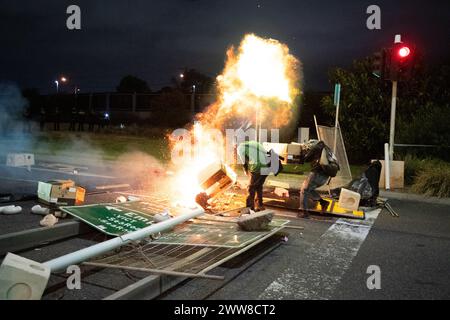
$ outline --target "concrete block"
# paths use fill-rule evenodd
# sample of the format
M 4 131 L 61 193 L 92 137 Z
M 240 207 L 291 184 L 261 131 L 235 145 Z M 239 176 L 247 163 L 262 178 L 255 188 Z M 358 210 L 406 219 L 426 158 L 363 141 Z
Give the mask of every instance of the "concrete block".
M 341 191 L 338 204 L 341 208 L 349 210 L 356 211 L 358 210 L 361 197 L 359 193 L 343 188 L 342 187 Z
M 267 230 L 269 224 L 272 220 L 273 216 L 273 212 L 269 210 L 265 210 L 263 211 L 243 216 L 238 219 L 237 223 L 242 230 L 247 231 L 258 231 Z
M 291 143 L 287 145 L 287 151 L 288 155 L 296 156 L 300 156 L 301 152 L 301 144 L 295 143 Z
M 0 300 L 40 300 L 47 285 L 50 274 L 50 268 L 42 264 L 19 256 L 8 252 L 0 268 Z

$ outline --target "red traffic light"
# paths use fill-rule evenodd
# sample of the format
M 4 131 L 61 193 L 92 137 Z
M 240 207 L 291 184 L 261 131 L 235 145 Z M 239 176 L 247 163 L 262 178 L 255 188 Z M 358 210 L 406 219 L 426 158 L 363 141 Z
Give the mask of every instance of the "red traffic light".
M 405 58 L 409 56 L 411 52 L 410 48 L 406 46 L 405 46 L 398 48 L 398 54 L 400 58 Z

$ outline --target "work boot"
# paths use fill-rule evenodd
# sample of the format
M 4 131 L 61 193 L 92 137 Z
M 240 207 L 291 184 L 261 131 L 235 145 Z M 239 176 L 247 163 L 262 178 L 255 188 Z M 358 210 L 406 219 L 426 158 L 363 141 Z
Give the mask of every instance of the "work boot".
M 263 206 L 259 206 L 255 208 L 257 209 L 253 210 L 257 212 L 266 210 L 267 209 Z
M 327 211 L 326 210 L 329 204 L 329 202 L 323 199 L 320 199 L 319 202 L 321 206 L 321 210 L 323 211 Z
M 240 214 L 243 215 L 249 214 L 253 213 L 251 211 L 252 209 L 248 207 L 245 207 L 247 208 L 242 208 L 244 209 L 240 210 Z
M 308 211 L 304 210 L 301 208 L 300 208 L 298 213 L 297 216 L 298 218 L 309 219 L 310 214 L 309 213 Z

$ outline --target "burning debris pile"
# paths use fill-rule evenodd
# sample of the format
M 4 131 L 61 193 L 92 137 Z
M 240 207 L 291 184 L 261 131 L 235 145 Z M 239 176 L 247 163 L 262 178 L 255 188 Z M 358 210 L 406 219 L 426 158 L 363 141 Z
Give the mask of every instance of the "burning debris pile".
M 226 64 L 222 74 L 217 77 L 217 88 L 218 94 L 217 101 L 208 107 L 206 111 L 197 115 L 195 124 L 188 130 L 180 130 L 173 133 L 171 137 L 172 161 L 175 168 L 174 173 L 174 179 L 170 187 L 172 196 L 177 202 L 186 204 L 193 203 L 199 193 L 201 202 L 205 201 L 224 190 L 236 181 L 236 174 L 231 170 L 230 165 L 235 163 L 234 149 L 236 142 L 236 135 L 234 130 L 242 129 L 244 123 L 248 127 L 252 126 L 253 134 L 263 127 L 279 128 L 288 124 L 293 116 L 294 112 L 294 100 L 299 93 L 298 89 L 299 61 L 290 54 L 287 46 L 273 39 L 263 39 L 253 34 L 245 35 L 238 49 L 231 47 L 227 52 Z M 204 179 L 204 174 L 211 166 L 222 169 L 216 171 L 208 178 Z M 212 177 L 217 175 L 217 181 Z M 210 188 L 218 190 L 211 192 Z

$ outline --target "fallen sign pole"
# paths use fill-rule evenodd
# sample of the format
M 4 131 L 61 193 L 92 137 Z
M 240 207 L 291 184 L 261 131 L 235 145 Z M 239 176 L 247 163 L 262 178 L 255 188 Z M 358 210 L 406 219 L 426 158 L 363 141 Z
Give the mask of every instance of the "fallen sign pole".
M 172 228 L 179 224 L 203 214 L 204 210 L 201 208 L 197 208 L 186 214 L 181 214 L 175 217 L 152 225 L 147 227 L 91 246 L 48 261 L 44 263 L 40 263 L 9 253 L 5 258 L 0 268 L 0 300 L 21 299 L 21 300 L 40 299 L 46 287 L 51 272 L 61 271 L 72 265 L 75 265 L 107 252 L 121 247 L 131 242 L 140 240 L 152 235 Z
M 197 209 L 187 214 L 182 214 L 176 217 L 157 223 L 145 228 L 123 235 L 77 251 L 57 258 L 44 263 L 44 265 L 50 268 L 52 272 L 63 270 L 69 266 L 83 262 L 89 259 L 120 247 L 133 241 L 137 241 L 147 237 L 153 234 L 156 234 L 164 231 L 198 216 L 204 213 L 204 209 L 197 208 Z

